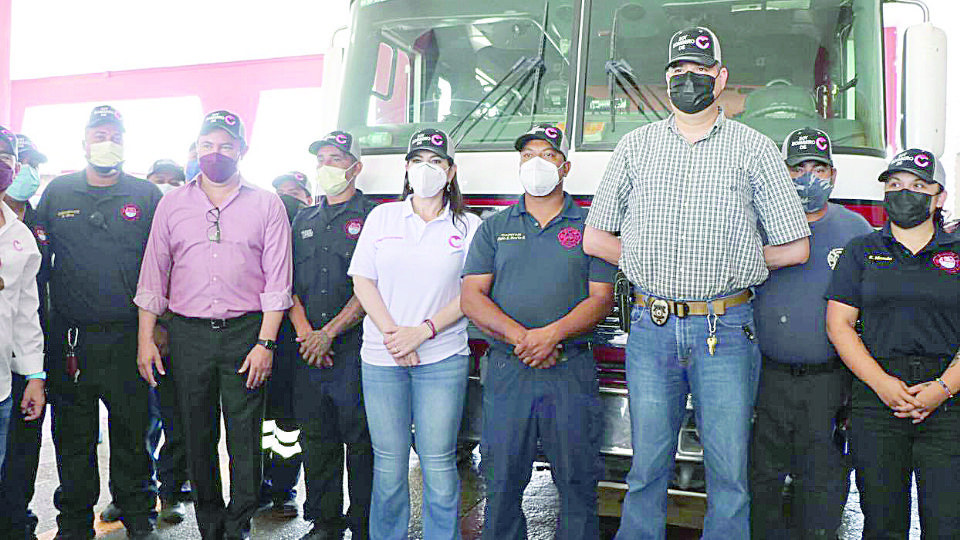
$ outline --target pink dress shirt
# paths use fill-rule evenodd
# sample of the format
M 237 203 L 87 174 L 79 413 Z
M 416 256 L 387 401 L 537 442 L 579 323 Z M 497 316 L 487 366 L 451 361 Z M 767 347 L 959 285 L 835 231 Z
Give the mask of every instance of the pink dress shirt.
M 214 227 L 209 211 L 215 208 L 201 188 L 199 177 L 166 194 L 157 207 L 145 252 L 134 303 L 141 308 L 159 315 L 167 309 L 182 316 L 213 319 L 232 318 L 256 311 L 282 311 L 292 306 L 292 264 L 291 231 L 283 204 L 276 194 L 254 187 L 242 179 L 238 190 L 226 198 L 220 206 L 220 243 L 209 240 L 208 233 Z

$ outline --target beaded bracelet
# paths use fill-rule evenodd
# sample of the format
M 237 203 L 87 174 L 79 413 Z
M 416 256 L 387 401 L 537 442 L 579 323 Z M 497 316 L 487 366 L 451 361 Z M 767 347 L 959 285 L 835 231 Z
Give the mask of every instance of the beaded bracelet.
M 437 336 L 437 331 L 435 325 L 429 318 L 424 321 L 428 326 L 431 331 L 432 335 L 427 339 L 433 339 Z
M 949 386 L 939 377 L 935 379 L 942 387 L 944 391 L 948 394 L 948 398 L 952 398 L 955 396 L 949 387 Z

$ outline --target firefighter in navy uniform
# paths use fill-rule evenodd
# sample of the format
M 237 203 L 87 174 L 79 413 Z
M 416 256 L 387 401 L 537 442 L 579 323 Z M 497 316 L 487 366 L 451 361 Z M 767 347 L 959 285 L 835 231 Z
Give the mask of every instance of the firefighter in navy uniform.
M 38 208 L 38 222 L 49 242 L 49 256 L 54 258 L 50 276 L 51 299 L 49 392 L 55 418 L 54 435 L 61 485 L 57 519 L 60 539 L 93 539 L 93 508 L 99 497 L 100 486 L 96 452 L 99 427 L 99 399 L 108 408 L 111 467 L 109 476 L 121 517 L 130 538 L 153 538 L 157 489 L 152 478 L 151 461 L 144 443 L 149 421 L 148 384 L 140 378 L 135 361 L 137 350 L 137 309 L 133 302 L 142 258 L 160 193 L 155 185 L 122 172 L 124 127 L 120 114 L 110 106 L 99 106 L 93 109 L 85 131 L 86 169 L 53 179 L 44 192 Z
M 911 149 L 898 153 L 878 179 L 884 183 L 884 207 L 890 220 L 881 230 L 856 238 L 846 246 L 827 290 L 827 332 L 840 357 L 855 375 L 852 391 L 851 432 L 850 445 L 864 520 L 863 540 L 906 539 L 910 534 L 911 476 L 915 475 L 922 539 L 956 539 L 960 528 L 960 507 L 957 503 L 957 487 L 960 483 L 960 446 L 956 445 L 960 427 L 960 408 L 954 395 L 960 392 L 960 310 L 960 238 L 943 230 L 942 207 L 946 199 L 944 171 L 930 151 Z
M 347 271 L 365 220 L 376 204 L 356 189 L 355 181 L 362 169 L 360 144 L 349 132 L 333 131 L 311 145 L 308 152 L 318 157 L 318 184 L 325 194 L 316 205 L 300 211 L 293 224 L 294 288 L 294 305 L 290 312 L 303 360 L 299 362 L 294 385 L 295 408 L 300 425 L 307 495 L 303 518 L 313 523 L 313 529 L 303 538 L 313 540 L 341 539 L 345 528 L 351 528 L 352 538 L 367 539 L 373 472 L 373 452 L 365 415 L 360 376 L 361 321 L 364 313 L 353 293 L 353 282 Z M 344 443 L 346 452 L 350 508 L 343 516 Z

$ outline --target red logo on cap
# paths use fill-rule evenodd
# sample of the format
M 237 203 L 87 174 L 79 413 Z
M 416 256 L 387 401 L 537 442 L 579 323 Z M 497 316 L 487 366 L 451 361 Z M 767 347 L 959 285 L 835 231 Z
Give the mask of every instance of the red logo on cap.
M 568 227 L 561 230 L 558 234 L 558 241 L 565 249 L 573 249 L 581 243 L 582 239 L 582 233 L 577 229 L 572 227 Z
M 957 274 L 960 270 L 960 256 L 953 252 L 940 252 L 933 257 L 933 261 L 936 266 L 942 270 L 950 274 Z
M 556 138 L 560 135 L 559 134 L 556 128 L 551 127 L 547 127 L 544 132 L 548 137 L 552 138 Z
M 339 134 L 334 137 L 335 141 L 339 144 L 343 145 L 347 144 L 347 138 L 344 134 Z
M 431 142 L 435 145 L 437 146 L 441 146 L 444 144 L 444 140 L 442 136 L 439 134 L 434 134 L 431 138 Z
M 344 230 L 348 238 L 354 239 L 358 238 L 362 230 L 363 221 L 359 218 L 355 218 L 347 221 L 344 227 Z
M 925 168 L 929 165 L 929 157 L 925 154 L 919 154 L 914 157 L 914 162 L 918 167 Z
M 126 204 L 121 209 L 121 216 L 124 220 L 131 221 L 136 221 L 140 218 L 141 210 L 137 205 L 133 204 Z
M 828 147 L 828 142 L 826 138 L 822 136 L 816 139 L 816 145 L 818 149 L 822 151 L 826 151 Z
M 705 35 L 700 35 L 695 40 L 695 45 L 701 49 L 707 49 L 710 45 L 710 41 L 709 37 Z

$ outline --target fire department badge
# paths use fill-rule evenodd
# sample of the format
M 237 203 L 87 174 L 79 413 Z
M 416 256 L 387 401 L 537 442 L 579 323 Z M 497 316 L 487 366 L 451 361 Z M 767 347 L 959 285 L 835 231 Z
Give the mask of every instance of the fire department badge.
M 573 227 L 568 227 L 561 230 L 558 234 L 558 241 L 565 249 L 572 249 L 581 244 L 582 239 L 582 235 L 580 231 Z
M 950 274 L 957 274 L 960 270 L 960 256 L 953 252 L 947 251 L 949 252 L 943 252 L 936 254 L 933 258 L 933 263 L 942 270 Z
M 34 235 L 38 242 L 42 245 L 46 245 L 49 243 L 47 234 L 44 228 L 40 226 L 36 226 L 33 230 Z
M 141 209 L 137 205 L 133 204 L 127 204 L 122 207 L 120 212 L 123 219 L 127 221 L 137 221 L 140 217 L 141 213 Z
M 363 220 L 356 218 L 347 221 L 344 226 L 344 230 L 348 238 L 357 239 L 362 230 Z
M 837 264 L 841 255 L 843 254 L 844 248 L 834 248 L 828 253 L 827 258 L 827 263 L 831 270 L 835 270 Z
M 658 326 L 663 326 L 669 318 L 669 305 L 667 301 L 662 299 L 653 299 L 648 308 L 652 322 Z

